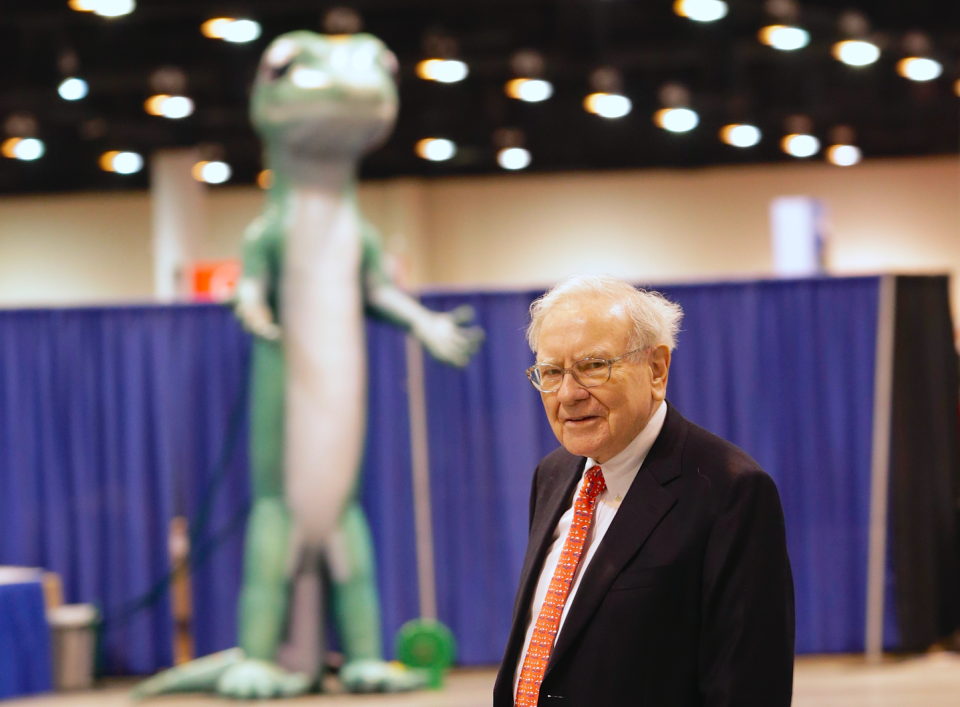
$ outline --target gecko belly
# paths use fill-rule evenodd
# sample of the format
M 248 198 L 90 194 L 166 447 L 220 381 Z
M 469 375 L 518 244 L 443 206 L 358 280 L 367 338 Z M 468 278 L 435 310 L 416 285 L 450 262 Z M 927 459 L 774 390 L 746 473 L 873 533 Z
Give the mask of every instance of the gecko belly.
M 366 408 L 366 354 L 364 317 L 360 272 L 362 247 L 355 205 L 338 194 L 314 192 L 293 194 L 285 262 L 282 309 L 287 372 L 285 422 L 285 493 L 300 542 L 316 547 L 325 543 L 336 527 L 342 511 L 355 490 L 362 454 Z

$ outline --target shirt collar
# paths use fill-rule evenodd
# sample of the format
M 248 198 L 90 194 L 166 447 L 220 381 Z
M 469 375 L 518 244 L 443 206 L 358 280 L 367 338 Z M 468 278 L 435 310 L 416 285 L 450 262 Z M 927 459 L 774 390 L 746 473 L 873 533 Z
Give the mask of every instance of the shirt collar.
M 643 429 L 623 450 L 605 463 L 601 464 L 602 474 L 608 490 L 615 495 L 624 496 L 653 445 L 661 430 L 666 416 L 667 403 L 665 399 Z M 589 469 L 598 463 L 592 458 L 588 458 L 584 469 Z

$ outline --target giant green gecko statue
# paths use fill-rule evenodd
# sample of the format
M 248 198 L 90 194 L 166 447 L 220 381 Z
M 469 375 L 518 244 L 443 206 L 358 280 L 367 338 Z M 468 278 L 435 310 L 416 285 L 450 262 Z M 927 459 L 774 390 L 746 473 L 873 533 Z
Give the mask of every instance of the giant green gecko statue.
M 398 108 L 395 55 L 371 35 L 327 36 L 301 31 L 277 37 L 264 53 L 253 91 L 250 116 L 264 143 L 266 164 L 273 174 L 264 211 L 245 233 L 243 276 L 238 284 L 237 314 L 254 336 L 251 372 L 250 460 L 254 501 L 248 523 L 238 621 L 239 648 L 202 658 L 159 674 L 137 687 L 136 697 L 185 690 L 213 690 L 225 696 L 254 698 L 302 694 L 317 685 L 323 666 L 326 606 L 331 606 L 345 659 L 340 682 L 351 691 L 397 691 L 422 687 L 425 676 L 384 661 L 373 551 L 367 521 L 357 499 L 366 416 L 365 312 L 391 321 L 411 332 L 439 360 L 463 367 L 482 341 L 482 330 L 466 326 L 470 312 L 430 312 L 397 287 L 386 272 L 377 235 L 359 213 L 356 196 L 357 166 L 362 154 L 383 143 L 391 131 Z

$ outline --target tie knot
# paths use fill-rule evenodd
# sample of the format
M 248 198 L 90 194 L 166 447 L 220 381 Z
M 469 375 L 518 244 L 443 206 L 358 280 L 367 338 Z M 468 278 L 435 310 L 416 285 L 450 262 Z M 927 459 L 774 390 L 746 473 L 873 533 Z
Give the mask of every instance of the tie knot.
M 606 486 L 600 465 L 595 465 L 586 472 L 586 479 L 581 491 L 582 495 L 591 499 L 595 498 L 606 489 Z

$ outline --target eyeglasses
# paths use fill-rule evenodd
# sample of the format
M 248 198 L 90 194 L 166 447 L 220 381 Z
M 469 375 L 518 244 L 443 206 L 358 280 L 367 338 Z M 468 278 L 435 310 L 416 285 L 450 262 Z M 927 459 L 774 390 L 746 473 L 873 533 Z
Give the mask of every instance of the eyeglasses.
M 585 358 L 577 361 L 569 368 L 547 363 L 536 364 L 525 371 L 527 376 L 535 388 L 543 393 L 551 393 L 559 390 L 564 376 L 567 372 L 571 373 L 578 384 L 586 388 L 596 387 L 604 384 L 610 379 L 613 364 L 630 355 L 645 350 L 649 346 L 643 346 L 612 359 L 594 358 Z

